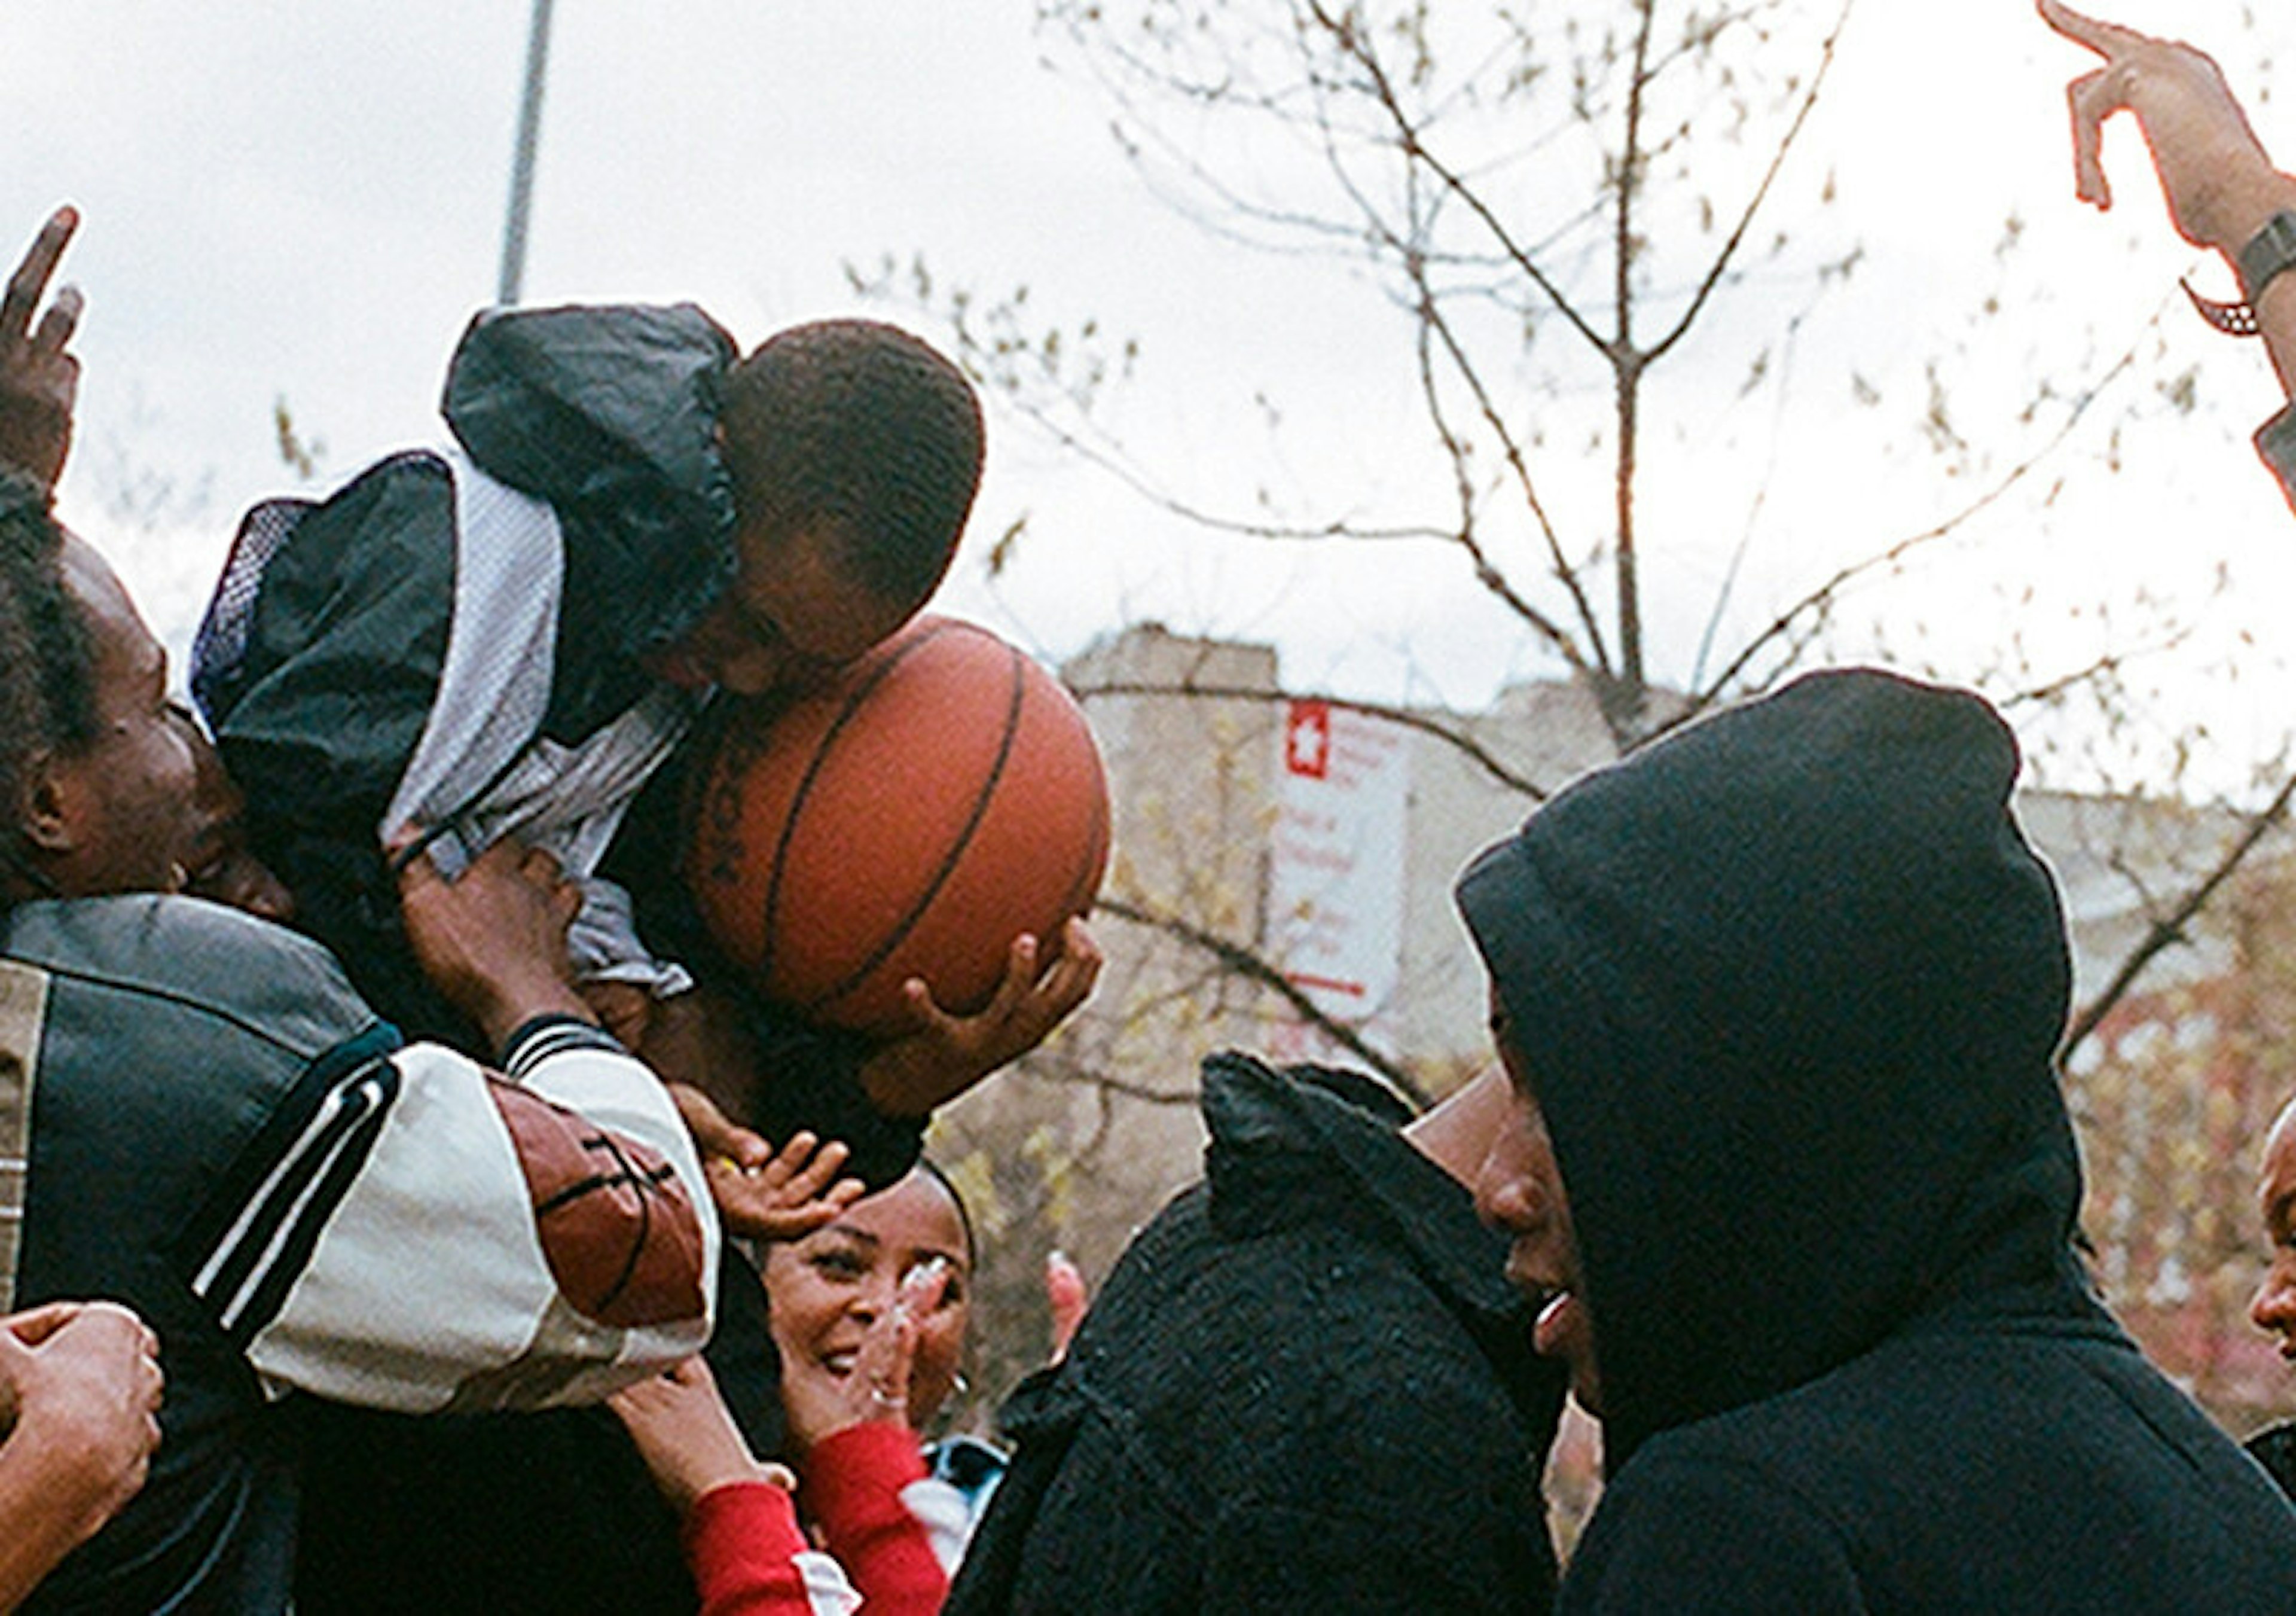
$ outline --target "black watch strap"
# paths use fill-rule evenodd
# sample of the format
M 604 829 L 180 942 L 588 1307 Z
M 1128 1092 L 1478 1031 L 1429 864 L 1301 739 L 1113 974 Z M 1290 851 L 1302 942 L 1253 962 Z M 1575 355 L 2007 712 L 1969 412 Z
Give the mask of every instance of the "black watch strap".
M 2284 209 L 2275 214 L 2240 250 L 2234 262 L 2245 300 L 2252 307 L 2269 283 L 2282 272 L 2296 267 L 2296 210 Z

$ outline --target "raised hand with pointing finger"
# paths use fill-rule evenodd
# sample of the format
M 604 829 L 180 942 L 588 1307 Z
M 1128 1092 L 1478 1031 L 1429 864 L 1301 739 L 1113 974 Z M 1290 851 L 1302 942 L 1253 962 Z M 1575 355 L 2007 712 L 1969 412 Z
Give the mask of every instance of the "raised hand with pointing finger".
M 2054 0 L 2038 0 L 2041 15 L 2054 29 L 2102 56 L 2105 64 L 2074 79 L 2068 89 L 2072 124 L 2077 194 L 2103 209 L 2111 207 L 2113 194 L 2102 164 L 2102 126 L 2107 119 L 2124 110 L 2136 117 L 2149 147 L 2176 228 L 2195 245 L 2234 252 L 2296 189 L 2285 176 L 2278 175 L 2214 60 L 2189 44 L 2157 38 L 2078 12 Z
M 2215 61 L 2197 48 L 2087 16 L 2054 0 L 2036 0 L 2041 16 L 2054 29 L 2103 58 L 2103 65 L 2076 78 L 2069 86 L 2077 195 L 2102 209 L 2111 208 L 2113 194 L 2102 161 L 2102 127 L 2117 112 L 2134 116 L 2147 144 L 2174 226 L 2186 241 L 2221 253 L 2238 278 L 2243 304 L 2214 304 L 2194 294 L 2195 305 L 2212 325 L 2235 335 L 2262 335 L 2284 390 L 2296 391 L 2296 178 L 2276 169 Z M 2296 508 L 2296 407 L 2277 414 L 2256 434 L 2255 445 Z
M 34 320 L 57 265 L 78 223 L 78 211 L 68 206 L 58 208 L 44 225 L 0 297 L 0 465 L 27 473 L 43 488 L 53 488 L 69 453 L 80 364 L 68 349 L 84 305 L 77 287 L 61 288 Z

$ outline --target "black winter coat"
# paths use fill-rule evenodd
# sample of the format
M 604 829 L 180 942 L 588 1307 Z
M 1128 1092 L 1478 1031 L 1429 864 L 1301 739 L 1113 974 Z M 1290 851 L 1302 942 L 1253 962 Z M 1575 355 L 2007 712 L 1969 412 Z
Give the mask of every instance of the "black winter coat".
M 1018 1448 L 951 1590 L 950 1616 L 1054 1612 L 1139 1616 L 1153 1612 L 1535 1612 L 1548 1609 L 1555 1569 L 1538 1489 L 1562 1402 L 1560 1376 L 1529 1353 L 1527 1317 L 1501 1278 L 1502 1249 L 1478 1224 L 1464 1191 L 1396 1134 L 1394 1111 L 1374 1115 L 1372 1084 L 1338 1073 L 1278 1072 L 1232 1053 L 1207 1063 L 1203 1107 L 1211 1134 L 1207 1183 L 1182 1195 L 1134 1241 L 1093 1306 L 1064 1364 L 1026 1382 L 1004 1409 L 1004 1430 Z

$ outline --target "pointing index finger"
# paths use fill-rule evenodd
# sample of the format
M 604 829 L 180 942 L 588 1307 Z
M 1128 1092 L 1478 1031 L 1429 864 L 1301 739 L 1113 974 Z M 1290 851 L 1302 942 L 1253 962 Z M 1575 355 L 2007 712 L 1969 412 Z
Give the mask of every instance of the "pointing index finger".
M 2108 59 L 2149 40 L 2149 37 L 2125 27 L 2088 16 L 2054 0 L 2036 0 L 2040 16 L 2056 31 Z
M 67 205 L 58 208 L 45 222 L 7 284 L 4 298 L 0 298 L 0 343 L 11 344 L 22 340 L 29 327 L 31 316 L 80 220 L 76 209 Z

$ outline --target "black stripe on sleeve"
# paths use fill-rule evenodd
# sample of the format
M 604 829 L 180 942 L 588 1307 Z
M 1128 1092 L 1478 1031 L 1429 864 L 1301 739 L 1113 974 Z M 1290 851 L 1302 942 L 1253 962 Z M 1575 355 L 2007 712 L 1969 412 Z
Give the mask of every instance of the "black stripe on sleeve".
M 230 1339 L 242 1347 L 276 1315 L 333 1212 L 367 1158 L 401 1087 L 401 1075 L 390 1057 L 401 1043 L 394 1029 L 381 1024 L 329 1051 L 315 1061 L 224 1174 L 177 1247 L 177 1260 L 191 1288 Z
M 550 1014 L 529 1019 L 511 1034 L 504 1045 L 502 1063 L 505 1075 L 522 1083 L 540 1063 L 570 1049 L 593 1049 L 627 1055 L 628 1052 L 613 1036 L 594 1023 L 570 1015 Z

